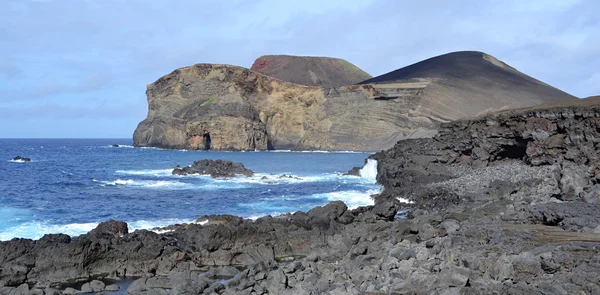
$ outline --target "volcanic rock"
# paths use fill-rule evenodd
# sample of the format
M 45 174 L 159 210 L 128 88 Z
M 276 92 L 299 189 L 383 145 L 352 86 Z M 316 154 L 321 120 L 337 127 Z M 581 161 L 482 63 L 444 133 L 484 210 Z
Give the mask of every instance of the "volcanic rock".
M 120 235 L 127 234 L 128 232 L 128 224 L 122 221 L 110 220 L 105 222 L 101 222 L 96 228 L 89 232 L 89 234 L 99 234 Z
M 300 56 L 278 55 L 269 55 L 259 57 L 252 65 L 251 70 L 288 82 L 303 85 L 312 86 L 329 87 L 329 88 L 355 84 L 362 81 L 372 78 L 372 76 L 345 60 L 337 58 Z
M 134 145 L 194 150 L 203 148 L 203 130 L 211 132 L 212 150 L 265 150 L 270 149 L 317 150 L 378 150 L 391 147 L 400 139 L 433 136 L 440 123 L 502 109 L 575 98 L 570 95 L 521 73 L 489 55 L 479 52 L 455 52 L 430 59 L 366 81 L 361 84 L 328 88 L 301 85 L 283 81 L 245 68 L 225 65 L 200 64 L 175 70 L 147 86 L 148 116 L 138 126 L 134 134 Z
M 303 212 L 249 220 L 227 215 L 202 216 L 195 224 L 173 226 L 171 232 L 160 234 L 142 230 L 122 235 L 84 235 L 69 239 L 61 235 L 48 235 L 38 241 L 15 239 L 0 243 L 0 287 L 3 293 L 30 292 L 29 286 L 36 288 L 63 286 L 65 282 L 108 274 L 112 277 L 139 276 L 128 288 L 130 294 L 511 294 L 594 294 L 600 292 L 600 258 L 597 251 L 600 246 L 600 204 L 592 201 L 600 184 L 598 153 L 600 99 L 571 101 L 497 113 L 471 119 L 442 124 L 439 135 L 429 139 L 412 139 L 399 142 L 391 149 L 374 154 L 371 158 L 378 161 L 378 180 L 385 188 L 375 199 L 375 205 L 349 210 L 346 205 L 338 201 Z M 393 218 L 396 210 L 407 211 L 406 218 Z
M 224 160 L 200 160 L 194 162 L 191 166 L 183 167 L 175 167 L 171 174 L 176 175 L 187 175 L 192 174 L 209 175 L 214 178 L 223 177 L 235 177 L 236 175 L 253 176 L 254 172 L 244 167 L 243 163 L 233 163 L 232 161 Z

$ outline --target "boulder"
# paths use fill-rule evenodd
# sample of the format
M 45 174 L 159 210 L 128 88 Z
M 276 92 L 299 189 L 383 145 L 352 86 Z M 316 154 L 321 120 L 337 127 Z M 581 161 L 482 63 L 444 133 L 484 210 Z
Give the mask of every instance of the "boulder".
M 326 230 L 330 228 L 332 222 L 336 223 L 340 223 L 340 217 L 346 212 L 348 208 L 344 202 L 340 201 L 331 202 L 323 207 L 319 206 L 316 207 L 307 212 L 310 223 L 315 227 Z
M 111 235 L 120 235 L 127 234 L 128 232 L 128 226 L 126 222 L 113 220 L 110 220 L 105 222 L 101 222 L 97 227 L 88 233 L 90 235 L 108 234 Z

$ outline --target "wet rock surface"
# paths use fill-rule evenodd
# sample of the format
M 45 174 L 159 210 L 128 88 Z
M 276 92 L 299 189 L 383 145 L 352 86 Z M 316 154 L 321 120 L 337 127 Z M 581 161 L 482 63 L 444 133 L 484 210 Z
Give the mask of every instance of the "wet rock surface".
M 14 161 L 29 162 L 31 162 L 31 158 L 24 157 L 18 156 L 17 156 L 12 159 Z
M 60 283 L 83 278 L 94 291 L 91 277 L 104 276 L 108 278 L 136 277 L 126 290 L 130 294 L 596 294 L 600 292 L 600 255 L 600 205 L 597 201 L 598 182 L 596 141 L 600 136 L 596 128 L 600 109 L 588 106 L 504 113 L 472 120 L 446 124 L 435 138 L 399 142 L 394 148 L 371 156 L 378 161 L 378 180 L 386 189 L 375 198 L 375 205 L 351 210 L 342 202 L 336 202 L 304 212 L 292 213 L 276 217 L 266 216 L 253 221 L 227 215 L 201 216 L 196 223 L 171 226 L 171 232 L 159 234 L 143 230 L 125 234 L 88 234 L 73 238 L 63 235 L 47 235 L 37 241 L 18 239 L 0 243 L 0 294 L 30 294 L 48 289 L 68 294 L 82 290 L 58 288 Z
M 171 174 L 176 175 L 188 175 L 192 174 L 209 175 L 214 178 L 223 177 L 234 177 L 238 175 L 253 176 L 254 172 L 244 167 L 243 163 L 235 163 L 231 161 L 225 160 L 201 160 L 195 161 L 192 165 L 185 167 L 175 167 Z

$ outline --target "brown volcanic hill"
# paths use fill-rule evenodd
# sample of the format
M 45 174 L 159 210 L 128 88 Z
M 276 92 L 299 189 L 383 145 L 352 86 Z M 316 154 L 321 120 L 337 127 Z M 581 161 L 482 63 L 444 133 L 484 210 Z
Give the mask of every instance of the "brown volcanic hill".
M 336 87 L 355 84 L 373 77 L 348 61 L 337 58 L 281 55 L 266 55 L 257 58 L 251 68 L 251 70 L 285 81 L 297 84 L 311 86 Z
M 470 116 L 483 106 L 490 108 L 482 113 L 519 106 L 532 105 L 568 99 L 576 99 L 576 97 L 562 91 L 522 73 L 501 61 L 483 52 L 471 51 L 463 51 L 449 53 L 428 59 L 374 78 L 362 82 L 359 84 L 372 84 L 376 87 L 397 87 L 403 84 L 421 83 L 423 87 L 423 104 L 433 111 L 432 115 L 442 118 L 455 119 Z
M 525 75 L 490 56 L 479 52 L 458 52 L 430 59 L 385 75 L 366 81 L 370 83 L 332 88 L 301 85 L 283 81 L 242 67 L 223 65 L 200 64 L 179 69 L 162 77 L 147 87 L 149 109 L 147 118 L 140 123 L 134 133 L 134 145 L 184 149 L 202 149 L 202 131 L 207 128 L 212 134 L 212 149 L 217 150 L 292 149 L 297 150 L 378 150 L 388 148 L 401 139 L 433 136 L 441 123 L 494 111 L 528 106 L 576 98 Z

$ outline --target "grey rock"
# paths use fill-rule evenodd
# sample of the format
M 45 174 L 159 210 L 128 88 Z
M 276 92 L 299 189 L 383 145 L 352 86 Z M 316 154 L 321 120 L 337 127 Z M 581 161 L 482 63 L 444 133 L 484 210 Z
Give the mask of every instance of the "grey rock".
M 110 284 L 112 285 L 106 285 L 105 290 L 106 291 L 110 292 L 119 291 L 120 289 L 120 287 L 119 286 L 115 284 Z
M 82 292 L 80 293 L 90 293 L 94 292 L 89 282 L 84 284 L 83 284 L 80 291 Z

